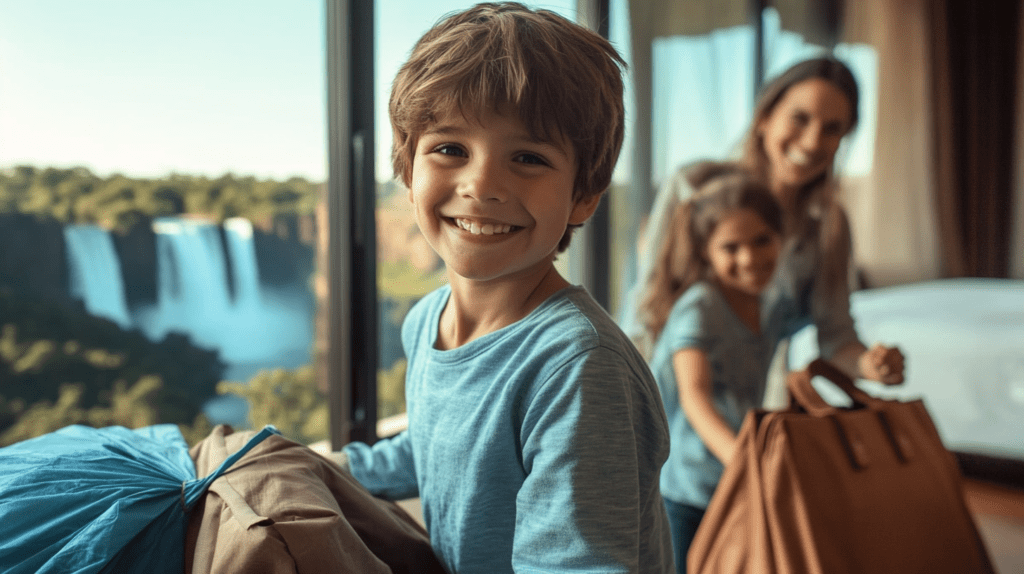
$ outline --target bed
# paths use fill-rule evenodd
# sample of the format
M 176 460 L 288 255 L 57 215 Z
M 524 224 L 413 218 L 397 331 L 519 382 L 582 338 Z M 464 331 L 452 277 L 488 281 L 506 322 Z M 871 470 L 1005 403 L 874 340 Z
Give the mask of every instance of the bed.
M 1003 459 L 1024 463 L 1024 280 L 970 278 L 938 280 L 858 291 L 851 297 L 851 308 L 861 339 L 867 343 L 899 344 L 907 359 L 906 383 L 899 387 L 884 387 L 878 383 L 863 382 L 864 388 L 877 395 L 895 398 L 923 398 L 947 447 L 958 453 Z M 799 369 L 817 355 L 815 334 L 812 326 L 794 336 L 789 352 L 790 365 Z M 823 388 L 830 400 L 839 401 L 838 396 Z

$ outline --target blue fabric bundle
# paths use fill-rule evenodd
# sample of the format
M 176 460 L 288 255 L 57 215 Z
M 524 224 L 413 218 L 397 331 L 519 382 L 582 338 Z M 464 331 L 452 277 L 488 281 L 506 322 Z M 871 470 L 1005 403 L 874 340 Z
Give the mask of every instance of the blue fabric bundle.
M 75 425 L 0 449 L 0 571 L 6 574 L 67 573 L 78 574 L 123 572 L 170 573 L 179 574 L 184 571 L 184 542 L 188 511 L 199 501 L 211 483 L 260 441 L 279 431 L 268 425 L 206 478 L 198 479 L 185 441 L 176 425 L 164 424 L 133 430 L 122 427 L 93 428 Z

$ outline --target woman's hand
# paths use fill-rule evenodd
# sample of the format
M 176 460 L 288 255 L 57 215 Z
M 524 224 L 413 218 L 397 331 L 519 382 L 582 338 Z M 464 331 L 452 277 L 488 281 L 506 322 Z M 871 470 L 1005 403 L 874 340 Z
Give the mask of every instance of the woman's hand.
M 878 381 L 888 385 L 900 384 L 904 382 L 905 358 L 898 347 L 889 347 L 876 343 L 871 348 L 864 351 L 858 359 L 858 369 L 862 378 Z

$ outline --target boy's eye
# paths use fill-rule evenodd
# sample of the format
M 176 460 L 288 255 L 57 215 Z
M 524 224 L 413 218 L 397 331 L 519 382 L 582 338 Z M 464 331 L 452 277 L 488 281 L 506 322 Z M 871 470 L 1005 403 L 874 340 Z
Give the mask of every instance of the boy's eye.
M 799 125 L 806 125 L 809 121 L 809 117 L 804 111 L 798 111 L 793 114 L 792 118 L 794 122 Z
M 466 155 L 465 151 L 460 146 L 445 143 L 434 147 L 431 151 L 444 155 L 449 155 L 459 157 L 465 157 Z
M 548 165 L 548 162 L 542 157 L 536 154 L 530 153 L 522 153 L 515 157 L 518 162 L 527 164 L 538 165 Z
M 762 247 L 766 246 L 770 244 L 772 240 L 772 235 L 765 233 L 754 238 L 754 245 L 758 247 Z

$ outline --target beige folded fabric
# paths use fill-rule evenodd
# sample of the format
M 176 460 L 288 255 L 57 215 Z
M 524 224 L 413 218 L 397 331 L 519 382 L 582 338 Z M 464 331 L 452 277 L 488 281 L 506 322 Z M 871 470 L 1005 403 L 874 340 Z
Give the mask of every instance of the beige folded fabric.
M 305 446 L 274 434 L 256 446 L 210 486 L 208 493 L 191 512 L 185 544 L 187 574 L 295 573 L 300 574 L 360 574 L 445 573 L 429 544 L 427 532 L 396 504 L 375 498 L 347 472 Z M 250 439 L 256 431 L 236 432 L 221 424 L 210 435 L 190 450 L 199 477 L 206 476 Z

